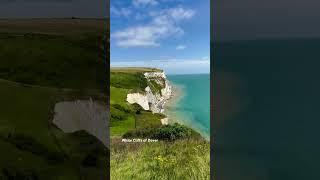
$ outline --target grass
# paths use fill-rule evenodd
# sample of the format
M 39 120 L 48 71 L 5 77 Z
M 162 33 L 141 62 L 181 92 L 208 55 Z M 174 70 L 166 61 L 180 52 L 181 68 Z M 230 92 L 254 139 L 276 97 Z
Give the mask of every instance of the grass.
M 200 180 L 210 179 L 210 145 L 207 141 L 196 139 L 192 139 L 190 140 L 186 140 L 176 141 L 172 143 L 165 142 L 145 143 L 122 143 L 116 140 L 115 139 L 111 145 L 111 160 L 110 164 L 111 170 L 111 179 L 117 180 L 134 179 L 170 179 L 174 180 L 179 179 L 202 179 Z
M 154 94 L 157 93 L 161 95 L 161 90 L 164 88 L 154 80 L 153 81 L 152 79 L 148 81 L 148 85 L 151 89 L 151 90 Z M 164 81 L 163 84 L 165 83 Z
M 161 126 L 161 121 L 159 120 L 166 117 L 163 114 L 153 113 L 149 111 L 141 111 L 140 113 L 135 115 L 135 116 L 137 120 L 137 128 L 144 129 L 144 128 L 157 127 Z
M 104 46 L 104 21 L 92 20 L 51 19 L 11 20 L 0 19 L 0 26 L 0 107 L 0 153 L 0 179 L 5 179 L 11 177 L 11 179 L 59 179 L 63 180 L 84 179 L 106 179 L 108 168 L 108 150 L 98 139 L 84 131 L 78 131 L 74 133 L 65 133 L 52 124 L 54 104 L 59 101 L 80 99 L 91 97 L 98 100 L 106 99 L 107 92 L 106 87 L 107 75 Z
M 146 71 L 161 71 L 157 69 L 143 68 L 112 68 L 110 76 L 110 109 L 111 115 L 110 132 L 111 136 L 121 136 L 127 132 L 131 130 L 150 127 L 157 127 L 161 125 L 160 119 L 164 118 L 164 116 L 159 114 L 154 114 L 149 111 L 145 111 L 138 107 L 130 104 L 126 101 L 127 93 L 137 92 L 144 93 L 144 89 L 151 83 L 146 80 L 143 73 Z M 139 111 L 139 113 L 136 112 Z
M 1 97 L 0 120 L 1 134 L 6 134 L 12 131 L 14 131 L 30 135 L 31 136 L 42 142 L 46 145 L 52 147 L 54 143 L 50 137 L 50 134 L 46 132 L 48 130 L 48 126 L 50 109 L 54 101 L 55 92 L 49 89 L 43 89 L 23 87 L 13 83 L 2 81 L 0 81 L 0 94 L 6 95 Z M 36 136 L 40 134 L 44 134 L 41 136 Z
M 135 126 L 135 121 L 134 116 L 130 113 L 124 111 L 128 110 L 126 111 L 130 111 L 132 110 L 131 106 L 127 103 L 126 102 L 126 96 L 129 91 L 128 89 L 110 87 L 110 110 L 111 114 L 110 131 L 110 135 L 113 136 L 120 136 L 126 132 L 128 130 L 132 130 Z M 118 120 L 114 120 L 116 116 Z M 120 110 L 119 107 L 123 107 Z
M 108 28 L 108 19 L 87 19 L 83 18 L 79 19 L 65 18 L 44 18 L 22 19 L 15 19 L 9 18 L 11 19 L 0 19 L 0 32 L 5 32 L 5 33 L 9 32 L 14 33 L 29 33 L 31 32 L 41 34 L 53 34 L 74 35 L 86 33 L 103 34 Z
M 19 34 L 5 33 L 0 33 L 0 57 L 1 61 L 0 66 L 0 78 L 22 83 L 46 86 L 69 88 L 82 88 L 103 89 L 105 86 L 107 78 L 106 73 L 106 66 L 102 54 L 102 44 L 101 44 L 103 37 L 95 34 L 82 34 L 75 37 L 70 35 L 57 35 L 45 34 L 23 33 Z
M 96 138 L 88 134 L 84 133 L 83 138 L 76 137 L 72 134 L 67 134 L 58 129 L 50 123 L 50 118 L 51 108 L 55 101 L 61 97 L 59 92 L 49 88 L 42 88 L 24 87 L 17 84 L 6 81 L 0 81 L 0 94 L 4 94 L 1 96 L 0 121 L 0 142 L 1 152 L 6 155 L 0 157 L 0 168 L 20 172 L 25 176 L 29 175 L 24 173 L 31 171 L 40 178 L 51 179 L 55 179 L 58 175 L 60 179 L 73 179 L 80 176 L 80 170 L 87 173 L 92 177 L 101 177 L 106 169 L 105 165 L 107 162 L 107 150 Z M 99 154 L 98 157 L 100 165 L 92 168 L 82 167 L 81 162 L 88 154 L 93 153 L 93 150 L 83 151 L 83 148 L 89 148 L 81 145 L 87 141 L 94 142 L 94 146 L 101 151 L 105 151 L 105 154 Z
M 119 72 L 123 73 L 132 74 L 144 72 L 163 72 L 163 70 L 155 68 L 139 67 L 111 67 L 111 72 Z
M 120 88 L 116 88 L 111 86 L 110 89 L 110 104 L 119 104 L 123 106 L 126 106 L 127 105 L 126 101 L 127 93 L 129 93 L 129 90 L 128 89 Z
M 152 78 L 149 82 L 143 76 L 144 71 L 153 71 L 153 70 L 142 68 L 111 68 L 110 104 L 111 120 L 110 127 L 111 143 L 110 147 L 111 159 L 110 161 L 111 179 L 117 180 L 134 179 L 174 179 L 210 179 L 210 144 L 197 133 L 189 128 L 179 124 L 163 126 L 160 120 L 166 116 L 159 114 L 153 114 L 152 112 L 143 110 L 138 104 L 130 104 L 126 101 L 127 93 L 143 91 L 146 86 L 150 86 L 153 92 L 161 92 L 162 87 L 155 82 Z M 151 143 L 125 143 L 121 142 L 121 138 L 155 138 L 160 141 Z
M 115 72 L 111 71 L 110 78 L 110 86 L 113 87 L 118 88 L 127 89 L 133 92 L 144 92 L 144 91 L 148 84 L 142 72 L 133 73 Z
M 120 136 L 131 130 L 143 128 L 153 127 L 157 127 L 161 125 L 160 119 L 164 118 L 164 115 L 158 114 L 154 114 L 150 111 L 145 111 L 138 107 L 130 104 L 126 102 L 126 98 L 127 94 L 132 90 L 130 89 L 118 88 L 114 87 L 110 87 L 110 110 L 111 114 L 110 131 L 110 136 Z M 139 113 L 136 112 L 139 111 Z
M 110 132 L 111 136 L 121 136 L 128 131 L 136 129 L 135 128 L 135 118 L 131 116 L 129 118 L 128 116 L 125 120 L 119 121 L 111 121 L 111 123 Z

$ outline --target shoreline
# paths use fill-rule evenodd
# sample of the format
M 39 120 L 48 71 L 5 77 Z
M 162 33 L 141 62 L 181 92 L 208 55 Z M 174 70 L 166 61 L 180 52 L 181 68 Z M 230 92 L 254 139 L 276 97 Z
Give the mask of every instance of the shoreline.
M 175 108 L 179 102 L 185 95 L 183 91 L 183 86 L 175 84 L 170 81 L 170 83 L 172 90 L 172 94 L 170 99 L 166 102 L 164 110 L 164 114 L 165 114 L 169 124 L 174 122 L 181 123 L 181 122 L 177 120 L 177 117 L 170 113 L 170 109 L 173 108 Z M 176 121 L 173 121 L 172 117 L 175 117 Z
M 200 128 L 196 128 L 197 125 L 194 125 L 191 119 L 189 120 L 182 120 L 185 119 L 184 115 L 178 114 L 180 113 L 175 112 L 175 110 L 182 98 L 186 97 L 185 96 L 184 88 L 186 88 L 182 85 L 176 84 L 169 81 L 172 88 L 172 97 L 168 100 L 166 104 L 165 103 L 164 113 L 166 116 L 166 120 L 168 124 L 178 123 L 184 125 L 185 125 L 191 128 L 197 132 L 205 139 L 209 141 L 210 141 L 210 134 L 208 135 L 200 130 L 202 129 Z

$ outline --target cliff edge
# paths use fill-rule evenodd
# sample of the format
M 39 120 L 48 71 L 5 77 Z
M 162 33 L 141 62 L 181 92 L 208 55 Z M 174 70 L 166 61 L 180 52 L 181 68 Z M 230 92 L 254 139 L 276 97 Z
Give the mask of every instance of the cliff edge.
M 134 104 L 134 103 L 138 104 L 145 110 L 149 110 L 153 112 L 154 113 L 163 113 L 164 111 L 164 107 L 166 103 L 170 98 L 172 94 L 172 88 L 168 81 L 165 73 L 163 72 L 145 72 L 143 75 L 147 82 L 148 86 L 146 87 L 145 88 L 143 92 L 139 92 L 131 93 L 127 94 L 127 99 L 126 99 L 130 104 Z

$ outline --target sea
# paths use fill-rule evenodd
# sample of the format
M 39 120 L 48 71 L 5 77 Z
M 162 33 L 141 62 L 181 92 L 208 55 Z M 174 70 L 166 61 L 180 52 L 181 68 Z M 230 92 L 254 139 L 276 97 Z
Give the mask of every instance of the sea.
M 209 139 L 210 133 L 210 74 L 189 74 L 187 75 L 168 75 L 167 77 L 173 87 L 173 92 L 176 97 L 173 97 L 171 104 L 167 106 L 166 112 L 171 122 L 176 121 L 185 125 L 195 130 L 201 134 L 204 138 Z
M 320 39 L 267 39 L 265 40 L 240 41 L 217 43 L 213 52 L 216 73 L 214 97 L 215 110 L 213 119 L 214 145 L 212 146 L 216 179 L 223 180 L 302 180 L 320 180 L 319 166 L 320 156 L 320 53 Z

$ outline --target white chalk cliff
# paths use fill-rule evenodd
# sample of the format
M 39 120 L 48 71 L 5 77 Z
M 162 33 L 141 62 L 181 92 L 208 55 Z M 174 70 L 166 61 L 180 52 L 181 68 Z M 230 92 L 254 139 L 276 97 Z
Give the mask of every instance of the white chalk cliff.
M 171 86 L 168 81 L 164 72 L 148 72 L 144 73 L 144 75 L 147 81 L 152 81 L 156 83 L 162 87 L 161 92 L 152 92 L 151 88 L 148 85 L 145 89 L 145 92 L 141 93 L 133 93 L 127 94 L 127 101 L 131 104 L 137 103 L 138 104 L 145 110 L 150 110 L 154 113 L 164 113 L 164 107 L 166 102 L 170 99 L 172 94 L 172 90 Z
M 85 100 L 67 101 L 59 102 L 55 104 L 54 112 L 54 116 L 53 123 L 65 132 L 70 133 L 80 130 L 85 130 L 89 133 L 96 137 L 107 147 L 109 143 L 108 132 L 108 113 L 106 104 L 100 103 L 98 101 L 94 101 L 90 98 L 89 100 Z

